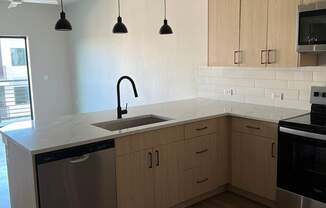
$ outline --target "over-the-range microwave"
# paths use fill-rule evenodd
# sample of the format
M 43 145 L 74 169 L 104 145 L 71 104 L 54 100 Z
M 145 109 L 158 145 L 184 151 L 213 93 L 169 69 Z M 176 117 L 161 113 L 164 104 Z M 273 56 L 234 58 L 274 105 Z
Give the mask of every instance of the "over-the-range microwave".
M 297 39 L 298 43 L 297 47 L 297 51 L 301 53 L 316 52 L 326 52 L 326 1 L 322 1 L 324 2 L 320 2 L 304 5 L 299 5 L 298 10 L 298 35 Z

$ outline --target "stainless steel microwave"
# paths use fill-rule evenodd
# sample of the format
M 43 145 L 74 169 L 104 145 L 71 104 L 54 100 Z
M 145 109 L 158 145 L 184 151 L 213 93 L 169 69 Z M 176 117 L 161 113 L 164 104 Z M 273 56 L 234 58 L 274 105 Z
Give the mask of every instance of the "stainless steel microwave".
M 316 52 L 326 52 L 326 1 L 319 2 L 305 5 L 300 5 L 298 8 L 298 37 L 297 39 L 298 43 L 297 47 L 297 51 L 301 53 Z

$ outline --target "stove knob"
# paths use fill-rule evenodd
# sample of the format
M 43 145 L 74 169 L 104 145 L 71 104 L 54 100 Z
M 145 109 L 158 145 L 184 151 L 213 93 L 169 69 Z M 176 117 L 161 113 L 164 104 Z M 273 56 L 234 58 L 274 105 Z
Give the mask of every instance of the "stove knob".
M 323 92 L 322 95 L 323 98 L 326 98 L 326 92 Z
M 320 95 L 320 93 L 318 92 L 314 92 L 314 97 L 319 97 Z

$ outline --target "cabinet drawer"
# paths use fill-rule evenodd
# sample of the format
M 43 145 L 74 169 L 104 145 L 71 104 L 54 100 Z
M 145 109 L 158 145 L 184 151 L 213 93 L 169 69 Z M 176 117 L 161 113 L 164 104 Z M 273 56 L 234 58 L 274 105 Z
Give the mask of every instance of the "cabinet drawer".
M 132 135 L 116 139 L 116 153 L 118 156 L 128 154 L 134 152 L 140 151 L 146 149 L 152 148 L 159 145 L 167 144 L 179 141 L 184 140 L 184 126 L 174 126 L 176 127 L 171 127 L 153 131 L 137 134 Z
M 193 198 L 197 196 L 208 192 L 217 188 L 218 187 L 217 183 L 217 179 L 214 174 L 217 174 L 206 168 L 202 169 L 198 168 L 197 168 L 185 171 L 185 185 L 184 183 L 185 191 L 185 196 L 186 200 Z
M 259 121 L 247 119 L 237 118 L 232 118 L 232 131 L 241 132 L 259 136 L 261 136 L 276 139 L 277 137 L 277 124 L 266 122 Z
M 185 159 L 186 157 L 185 164 L 185 170 L 189 169 L 196 168 L 210 164 L 210 161 L 215 160 L 216 154 L 216 134 L 209 134 L 211 135 L 207 135 L 194 138 L 186 141 L 185 146 Z
M 189 124 L 185 126 L 185 137 L 187 138 L 191 138 L 209 134 L 216 132 L 216 128 L 217 122 L 216 124 L 216 119 L 212 119 L 210 120 L 206 120 L 193 123 Z

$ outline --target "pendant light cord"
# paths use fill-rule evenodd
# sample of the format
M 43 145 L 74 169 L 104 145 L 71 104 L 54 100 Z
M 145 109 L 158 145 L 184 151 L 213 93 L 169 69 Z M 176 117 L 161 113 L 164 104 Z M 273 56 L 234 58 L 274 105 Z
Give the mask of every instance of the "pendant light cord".
M 63 6 L 63 0 L 61 0 L 61 9 L 62 13 L 64 9 Z
M 118 0 L 118 14 L 120 18 L 120 0 Z
M 164 17 L 166 21 L 166 0 L 164 0 Z

